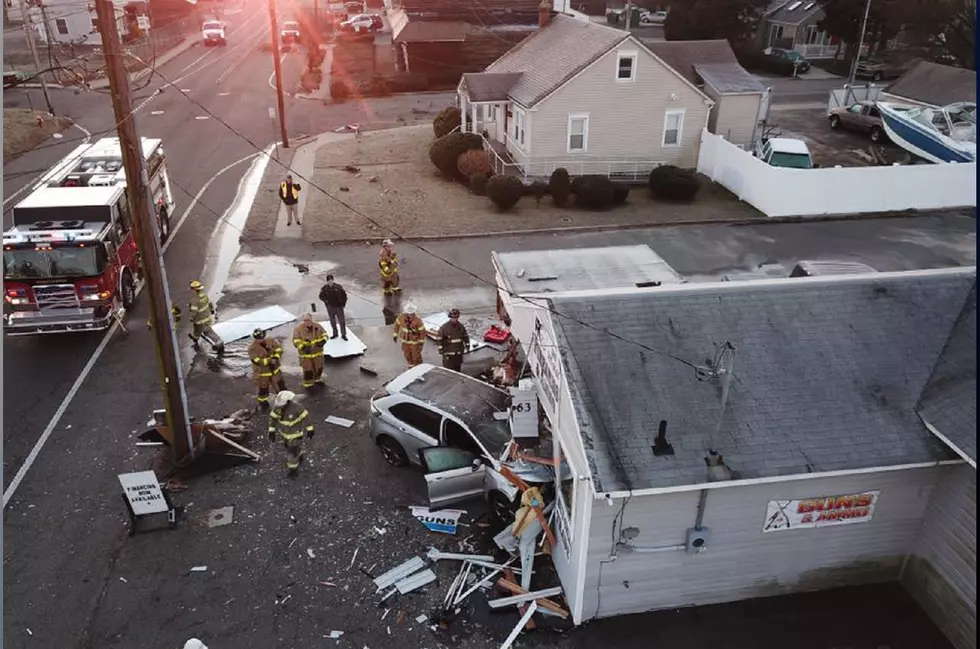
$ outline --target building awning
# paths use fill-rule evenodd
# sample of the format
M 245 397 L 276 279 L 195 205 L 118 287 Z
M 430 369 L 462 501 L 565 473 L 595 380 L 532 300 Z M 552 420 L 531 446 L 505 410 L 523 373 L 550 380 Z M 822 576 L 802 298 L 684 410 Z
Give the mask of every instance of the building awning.
M 510 90 L 524 73 L 467 73 L 462 75 L 462 88 L 467 94 L 470 101 L 475 102 L 506 101 Z

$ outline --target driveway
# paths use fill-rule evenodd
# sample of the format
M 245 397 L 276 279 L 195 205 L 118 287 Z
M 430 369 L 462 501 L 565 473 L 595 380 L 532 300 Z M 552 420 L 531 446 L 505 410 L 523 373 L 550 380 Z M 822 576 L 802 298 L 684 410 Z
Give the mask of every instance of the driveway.
M 810 148 L 815 161 L 823 167 L 839 165 L 847 167 L 866 166 L 874 164 L 869 152 L 873 143 L 867 134 L 842 129 L 834 130 L 830 128 L 826 109 L 808 109 L 784 110 L 772 113 L 769 124 L 779 130 L 783 137 L 793 137 L 805 140 Z M 875 146 L 881 146 L 887 158 L 892 161 L 901 161 L 905 153 L 902 149 L 887 141 Z

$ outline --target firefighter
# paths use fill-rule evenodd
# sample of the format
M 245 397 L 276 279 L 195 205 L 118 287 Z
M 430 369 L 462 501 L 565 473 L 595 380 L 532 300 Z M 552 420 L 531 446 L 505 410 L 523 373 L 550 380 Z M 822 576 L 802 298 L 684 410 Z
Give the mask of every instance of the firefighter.
M 286 390 L 286 385 L 281 372 L 281 364 L 282 348 L 278 340 L 266 338 L 266 334 L 263 329 L 257 328 L 252 333 L 253 341 L 248 350 L 249 357 L 252 363 L 253 377 L 257 387 L 257 399 L 260 409 L 266 412 L 269 408 L 270 388 L 274 385 L 278 393 Z
M 460 313 L 459 309 L 453 308 L 448 312 L 449 320 L 440 327 L 438 334 L 438 349 L 443 361 L 444 367 L 460 373 L 463 360 L 463 355 L 469 347 L 469 338 L 466 329 L 459 321 Z
M 274 442 L 277 432 L 282 439 L 286 452 L 286 468 L 290 477 L 296 476 L 304 455 L 303 448 L 304 437 L 312 440 L 315 433 L 314 426 L 306 408 L 295 402 L 296 394 L 287 390 L 279 392 L 275 397 L 273 410 L 270 414 L 268 432 L 270 442 Z
M 181 311 L 177 306 L 173 306 L 171 310 L 172 317 L 173 323 L 173 328 L 176 329 L 179 325 L 181 321 L 182 315 Z M 152 315 L 147 321 L 147 328 L 152 330 Z
M 410 303 L 405 306 L 403 313 L 397 317 L 394 324 L 393 339 L 395 343 L 400 343 L 404 357 L 410 368 L 422 364 L 422 351 L 426 334 L 425 326 L 421 319 L 416 315 L 417 310 L 414 304 Z
M 386 239 L 383 243 L 379 256 L 379 265 L 383 294 L 389 296 L 399 293 L 401 289 L 399 285 L 399 269 L 397 256 L 393 248 L 393 243 L 390 239 Z
M 199 341 L 202 337 L 211 344 L 217 355 L 221 356 L 224 352 L 224 344 L 222 340 L 214 331 L 211 326 L 216 316 L 216 311 L 201 282 L 193 279 L 190 283 L 190 288 L 195 294 L 189 304 L 189 311 L 193 329 L 189 336 L 193 342 L 195 350 L 200 351 Z
M 294 328 L 293 335 L 293 344 L 297 348 L 300 359 L 300 364 L 303 371 L 303 387 L 309 390 L 313 388 L 318 384 L 323 384 L 322 374 L 324 366 L 323 349 L 327 340 L 326 333 L 322 326 L 314 321 L 311 314 L 307 313 L 302 316 L 302 322 Z

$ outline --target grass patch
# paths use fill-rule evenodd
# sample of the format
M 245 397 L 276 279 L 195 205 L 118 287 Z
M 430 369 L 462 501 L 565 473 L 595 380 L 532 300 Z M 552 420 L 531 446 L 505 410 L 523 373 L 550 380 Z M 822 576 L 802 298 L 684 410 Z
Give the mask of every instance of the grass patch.
M 56 117 L 44 112 L 25 109 L 4 109 L 3 116 L 3 153 L 5 163 L 29 151 L 54 135 L 71 126 L 74 122 L 70 118 L 61 116 Z M 39 127 L 36 122 L 36 117 L 40 114 L 44 120 L 43 126 Z

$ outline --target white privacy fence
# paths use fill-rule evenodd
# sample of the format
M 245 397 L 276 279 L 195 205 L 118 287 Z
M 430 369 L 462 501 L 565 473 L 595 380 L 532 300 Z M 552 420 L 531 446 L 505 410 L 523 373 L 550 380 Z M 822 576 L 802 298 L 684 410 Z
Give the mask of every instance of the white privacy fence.
M 849 86 L 845 85 L 844 88 L 836 89 L 832 90 L 828 102 L 828 111 L 836 108 L 849 106 L 860 101 L 876 101 L 880 99 L 883 91 L 881 87 L 871 84 L 860 86 Z
M 794 169 L 772 167 L 705 129 L 702 134 L 697 170 L 732 191 L 740 199 L 752 205 L 769 217 L 863 213 L 976 206 L 976 163 L 903 165 L 869 167 Z

